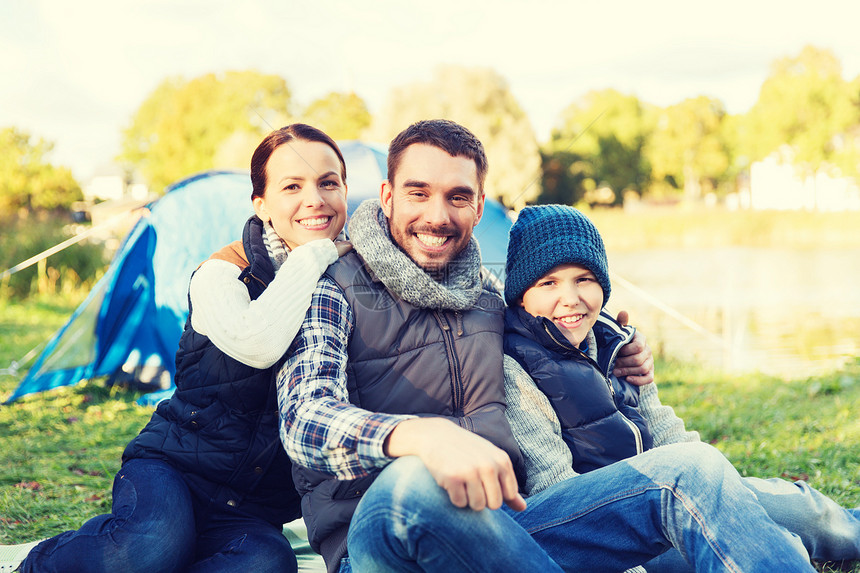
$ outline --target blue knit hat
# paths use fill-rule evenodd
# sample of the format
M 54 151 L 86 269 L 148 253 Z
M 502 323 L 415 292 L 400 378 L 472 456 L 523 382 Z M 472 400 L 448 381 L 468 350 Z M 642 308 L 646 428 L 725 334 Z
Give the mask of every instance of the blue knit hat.
M 560 264 L 576 264 L 586 268 L 594 274 L 603 291 L 603 306 L 607 302 L 611 291 L 606 254 L 602 238 L 593 223 L 582 213 L 575 208 L 563 205 L 527 206 L 520 211 L 516 221 L 510 230 L 506 264 L 504 293 L 507 304 L 512 305 L 521 298 L 524 292 L 549 271 Z

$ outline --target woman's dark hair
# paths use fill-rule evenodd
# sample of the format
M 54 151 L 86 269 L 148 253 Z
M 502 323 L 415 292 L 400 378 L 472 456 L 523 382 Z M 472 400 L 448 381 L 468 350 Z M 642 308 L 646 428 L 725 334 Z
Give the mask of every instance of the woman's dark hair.
M 267 181 L 266 172 L 267 162 L 275 149 L 294 140 L 299 140 L 322 143 L 328 145 L 335 153 L 339 160 L 341 167 L 341 176 L 343 183 L 346 183 L 346 170 L 345 161 L 339 148 L 333 139 L 322 131 L 306 124 L 294 123 L 283 127 L 272 132 L 263 139 L 252 155 L 250 173 L 252 185 L 252 198 L 264 195 Z

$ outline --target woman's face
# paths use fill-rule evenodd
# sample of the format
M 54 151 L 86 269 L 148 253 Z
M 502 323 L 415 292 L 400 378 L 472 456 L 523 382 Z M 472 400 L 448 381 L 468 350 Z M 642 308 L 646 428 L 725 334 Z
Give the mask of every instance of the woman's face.
M 312 240 L 326 238 L 335 239 L 342 230 L 346 220 L 346 196 L 347 188 L 341 177 L 341 165 L 335 152 L 325 143 L 295 139 L 276 148 L 270 156 L 266 165 L 266 185 L 264 194 L 253 198 L 254 211 L 262 220 L 271 222 L 276 232 L 291 249 Z

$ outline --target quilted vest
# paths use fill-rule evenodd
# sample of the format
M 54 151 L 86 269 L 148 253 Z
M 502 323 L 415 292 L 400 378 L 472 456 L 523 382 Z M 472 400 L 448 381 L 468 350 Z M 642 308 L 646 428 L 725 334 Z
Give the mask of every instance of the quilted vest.
M 508 453 L 520 477 L 523 466 L 521 454 L 505 417 L 502 339 L 505 304 L 498 294 L 485 289 L 472 309 L 462 312 L 420 309 L 393 295 L 366 267 L 361 257 L 353 251 L 330 266 L 326 274 L 340 287 L 354 314 L 354 326 L 348 346 L 347 379 L 350 402 L 370 411 L 445 417 L 487 439 Z M 341 480 L 295 465 L 293 470 L 296 487 L 303 496 L 302 507 L 311 546 L 324 556 L 329 571 L 336 571 L 340 560 L 346 553 L 346 533 L 356 505 L 378 473 L 353 481 Z
M 563 438 L 573 454 L 573 469 L 581 474 L 635 455 L 653 447 L 653 441 L 647 423 L 638 410 L 639 392 L 637 387 L 611 374 L 618 349 L 632 339 L 633 329 L 622 327 L 603 312 L 593 328 L 598 348 L 598 358 L 596 362 L 568 343 L 556 326 L 545 318 L 533 317 L 520 307 L 506 310 L 504 352 L 516 359 L 548 398 L 561 423 Z
M 300 499 L 291 482 L 291 464 L 279 440 L 279 416 L 276 393 L 277 365 L 263 370 L 250 367 L 224 354 L 209 339 L 191 328 L 191 308 L 176 356 L 175 393 L 167 400 L 160 403 L 148 424 L 124 451 L 123 462 L 139 457 L 165 460 L 180 471 L 192 491 L 215 504 L 225 504 L 279 525 L 297 518 L 300 514 Z M 212 256 L 233 262 L 243 268 L 239 278 L 247 287 L 252 300 L 258 298 L 275 275 L 262 236 L 262 223 L 255 215 L 245 225 L 242 243 L 237 241 Z

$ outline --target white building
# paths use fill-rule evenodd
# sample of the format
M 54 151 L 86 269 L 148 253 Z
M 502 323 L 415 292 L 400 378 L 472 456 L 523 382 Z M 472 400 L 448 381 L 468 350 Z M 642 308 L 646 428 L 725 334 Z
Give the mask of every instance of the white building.
M 85 201 L 106 200 L 117 200 L 128 198 L 139 200 L 145 200 L 149 194 L 148 187 L 134 178 L 130 182 L 128 175 L 124 169 L 116 164 L 111 163 L 103 165 L 96 169 L 94 175 L 84 184 L 82 189 Z
M 850 177 L 839 176 L 837 169 L 823 170 L 811 175 L 805 175 L 790 162 L 793 155 L 790 148 L 785 146 L 763 160 L 752 164 L 750 170 L 749 195 L 749 205 L 752 209 L 840 211 L 860 210 L 860 189 L 856 180 Z

